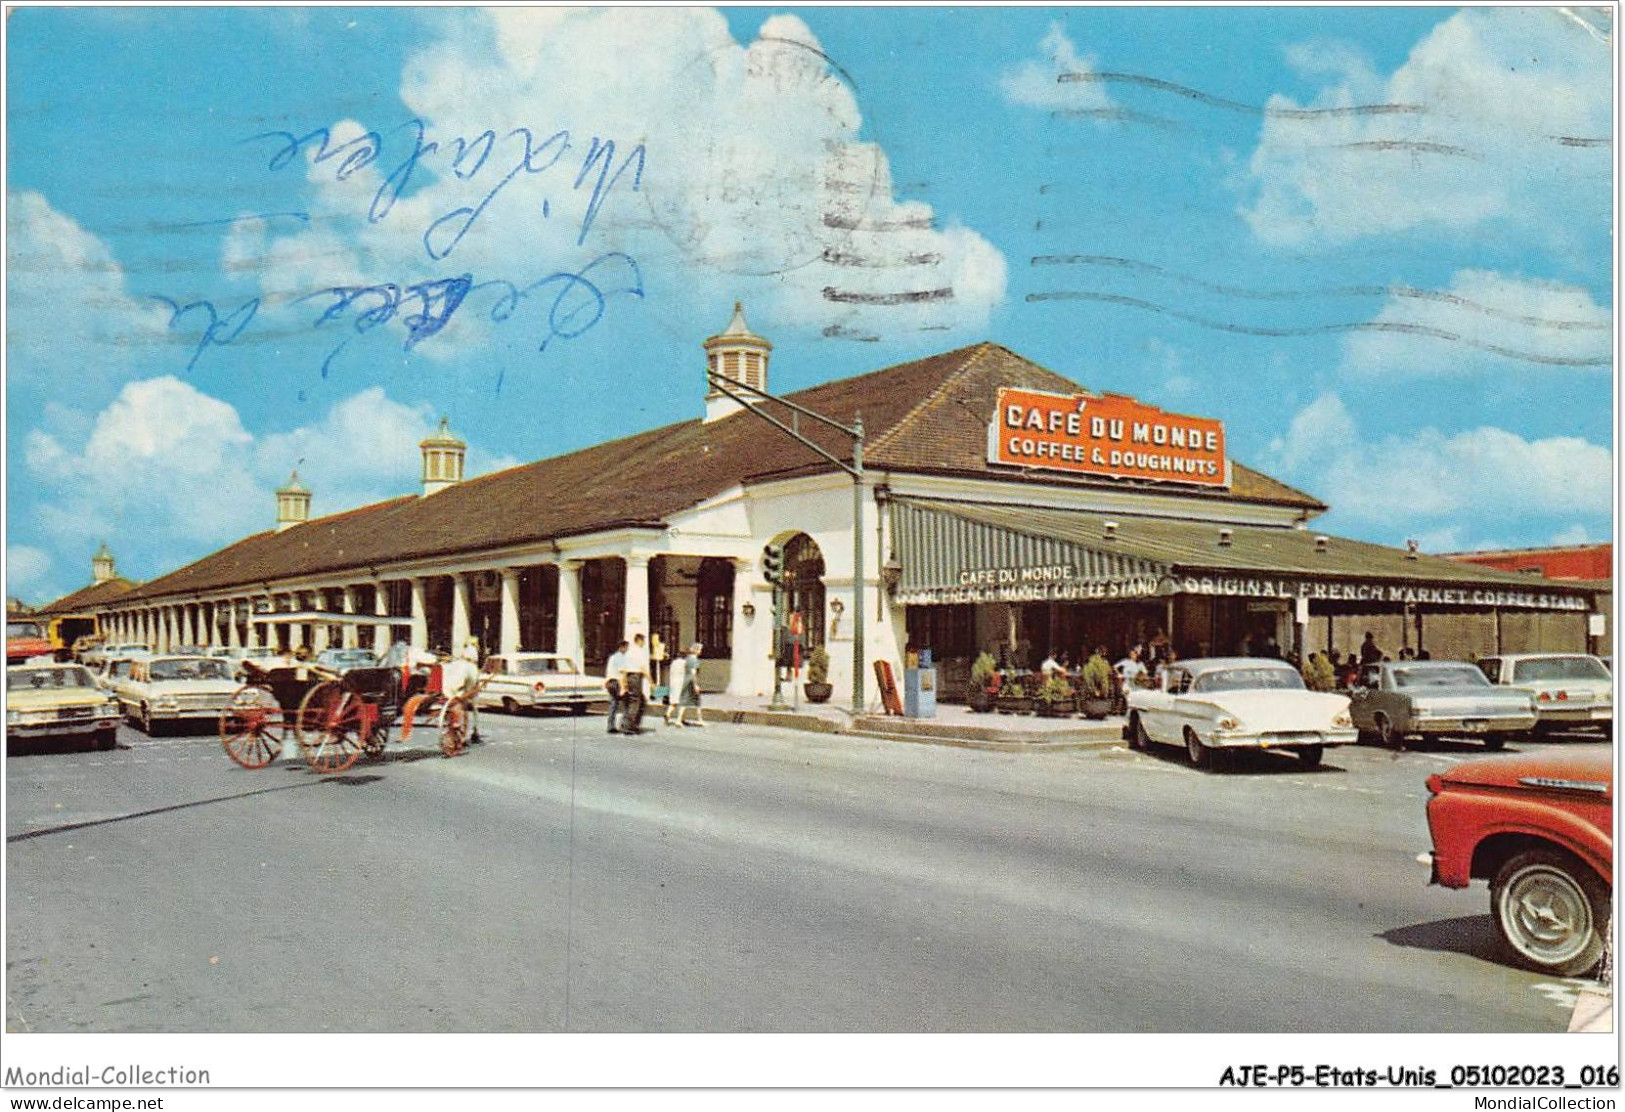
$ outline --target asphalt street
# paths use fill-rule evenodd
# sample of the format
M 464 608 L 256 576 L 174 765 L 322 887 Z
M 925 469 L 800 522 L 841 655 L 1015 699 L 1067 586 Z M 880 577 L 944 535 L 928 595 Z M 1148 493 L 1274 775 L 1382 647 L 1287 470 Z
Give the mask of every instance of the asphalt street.
M 1190 1031 L 1563 1031 L 1580 983 L 1519 971 L 1500 953 L 1482 884 L 1462 893 L 1427 886 L 1424 777 L 1479 751 L 1447 742 L 1398 755 L 1372 748 L 1333 749 L 1315 772 L 1284 755 L 1249 754 L 1228 774 L 1193 771 L 1175 750 L 1142 754 L 1123 748 L 1015 754 L 731 725 L 607 737 L 601 718 L 484 716 L 486 743 L 447 761 L 423 734 L 336 779 L 286 760 L 256 773 L 231 764 L 212 735 L 151 738 L 124 728 L 115 752 L 53 752 L 7 758 L 8 1031 Z

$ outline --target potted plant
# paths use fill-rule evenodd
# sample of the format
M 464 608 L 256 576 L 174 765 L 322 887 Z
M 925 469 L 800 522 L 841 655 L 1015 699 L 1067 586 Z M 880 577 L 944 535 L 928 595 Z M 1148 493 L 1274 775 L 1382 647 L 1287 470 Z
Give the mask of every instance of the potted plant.
M 996 710 L 1000 713 L 1029 713 L 1032 709 L 1032 700 L 1026 688 L 1023 678 L 1018 676 L 1010 679 L 1001 685 L 995 701 Z
M 1074 689 L 1063 674 L 1053 672 L 1044 682 L 1039 692 L 1038 712 L 1041 717 L 1063 717 L 1076 712 L 1077 704 Z
M 1093 654 L 1083 668 L 1080 680 L 1082 691 L 1082 711 L 1087 719 L 1103 719 L 1110 713 L 1113 693 L 1113 673 L 1110 665 L 1101 654 Z
M 828 681 L 829 665 L 829 656 L 824 646 L 818 646 L 811 651 L 807 659 L 807 680 L 802 687 L 808 703 L 826 703 L 832 695 L 833 687 Z
M 996 662 L 990 653 L 982 652 L 972 665 L 967 690 L 967 703 L 971 711 L 979 713 L 991 712 L 993 709 L 999 686 Z

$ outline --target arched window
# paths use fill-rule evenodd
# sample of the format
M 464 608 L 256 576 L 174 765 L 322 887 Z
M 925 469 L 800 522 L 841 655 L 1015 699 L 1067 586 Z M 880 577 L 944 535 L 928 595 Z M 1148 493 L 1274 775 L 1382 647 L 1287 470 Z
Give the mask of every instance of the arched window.
M 788 595 L 786 602 L 786 621 L 790 613 L 800 613 L 804 628 L 803 644 L 806 650 L 822 646 L 825 640 L 825 590 L 822 578 L 826 567 L 821 552 L 811 537 L 803 533 L 789 538 L 784 547 L 785 578 Z

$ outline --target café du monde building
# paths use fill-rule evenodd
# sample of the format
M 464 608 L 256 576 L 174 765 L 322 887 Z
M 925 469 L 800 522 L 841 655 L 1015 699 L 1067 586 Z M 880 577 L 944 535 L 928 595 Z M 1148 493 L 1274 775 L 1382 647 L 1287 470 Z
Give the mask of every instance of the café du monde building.
M 1325 503 L 1228 457 L 1220 421 L 1167 413 L 1123 395 L 1094 392 L 995 343 L 982 343 L 789 394 L 802 407 L 863 430 L 861 483 L 827 457 L 789 437 L 707 376 L 768 390 L 772 344 L 750 330 L 740 310 L 696 359 L 693 419 L 465 481 L 463 444 L 445 425 L 421 444 L 422 489 L 355 510 L 311 517 L 320 497 L 294 477 L 278 492 L 275 526 L 116 597 L 101 612 L 109 636 L 168 648 L 183 645 L 412 645 L 445 650 L 477 638 L 485 654 L 540 649 L 569 654 L 597 672 L 623 636 L 654 634 L 667 646 L 703 643 L 707 687 L 747 698 L 773 689 L 773 592 L 761 568 L 764 545 L 784 546 L 787 611 L 799 615 L 806 647 L 827 647 L 837 702 L 852 693 L 853 638 L 862 636 L 866 670 L 881 659 L 900 670 L 908 646 L 934 650 L 943 699 L 960 698 L 970 661 L 985 649 L 1013 667 L 1034 667 L 1046 653 L 1103 644 L 1113 653 L 1162 631 L 1183 654 L 1232 653 L 1238 646 L 1354 650 L 1367 629 L 1392 656 L 1406 645 L 1440 658 L 1532 649 L 1583 650 L 1598 630 L 1586 586 L 1488 569 L 1422 553 L 1326 535 L 1312 526 Z M 753 406 L 810 437 L 835 460 L 852 463 L 854 439 L 764 399 Z M 866 629 L 853 626 L 859 589 Z M 852 573 L 861 543 L 861 582 Z

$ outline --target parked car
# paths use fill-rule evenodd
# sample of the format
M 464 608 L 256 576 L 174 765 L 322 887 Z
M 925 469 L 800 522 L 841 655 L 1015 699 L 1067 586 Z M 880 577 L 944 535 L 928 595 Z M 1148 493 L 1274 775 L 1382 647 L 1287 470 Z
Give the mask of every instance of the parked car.
M 208 657 L 164 655 L 133 660 L 130 679 L 118 687 L 118 695 L 124 715 L 135 719 L 146 734 L 153 734 L 155 725 L 165 722 L 217 718 L 240 686 L 228 661 Z
M 1358 735 L 1352 724 L 1347 695 L 1308 691 L 1298 670 L 1282 660 L 1243 657 L 1198 659 L 1177 663 L 1167 670 L 1161 687 L 1131 690 L 1127 696 L 1128 716 L 1126 731 L 1130 745 L 1138 749 L 1152 742 L 1184 746 L 1193 766 L 1208 766 L 1216 753 L 1228 754 L 1238 748 L 1283 749 L 1294 752 L 1308 768 L 1320 764 L 1325 747 L 1355 743 Z
M 121 643 L 106 643 L 92 648 L 83 655 L 81 663 L 93 668 L 98 668 L 110 659 L 121 658 L 129 658 L 150 654 L 151 650 L 147 644 L 139 642 L 125 642 Z
M 262 664 L 272 658 L 281 656 L 274 648 L 261 646 L 262 647 L 243 647 L 231 650 L 228 660 L 232 665 L 234 676 L 240 680 L 246 677 L 245 661 L 254 661 Z
M 585 713 L 590 702 L 607 700 L 602 678 L 583 674 L 571 657 L 548 652 L 522 652 L 488 658 L 484 669 L 493 675 L 477 698 L 480 707 L 500 707 L 508 713 L 518 713 L 523 710 L 547 707 L 566 707 L 576 714 Z
M 114 748 L 120 715 L 117 702 L 96 686 L 89 672 L 80 665 L 52 663 L 12 665 L 7 668 L 6 739 L 91 738 L 98 749 Z
M 1595 728 L 1611 733 L 1613 676 L 1598 657 L 1582 654 L 1544 653 L 1493 656 L 1481 659 L 1477 664 L 1492 684 L 1516 688 L 1529 692 L 1534 698 L 1537 717 L 1536 730 L 1542 732 L 1566 728 Z
M 1428 778 L 1427 818 L 1433 845 L 1431 883 L 1463 889 L 1476 879 L 1489 880 L 1491 914 L 1501 936 L 1522 964 L 1555 976 L 1586 974 L 1601 961 L 1608 936 L 1612 879 L 1612 806 L 1613 764 L 1611 750 L 1598 748 L 1571 754 L 1519 754 L 1466 762 Z
M 1492 685 L 1481 670 L 1469 663 L 1446 661 L 1403 661 L 1371 664 L 1362 669 L 1360 681 L 1350 692 L 1353 723 L 1362 734 L 1375 736 L 1384 746 L 1398 747 L 1407 736 L 1472 736 L 1481 738 L 1487 750 L 1501 749 L 1508 738 L 1531 730 L 1537 721 L 1531 695 L 1519 689 Z
M 314 662 L 317 667 L 340 673 L 356 668 L 374 668 L 379 667 L 378 657 L 370 650 L 361 648 L 329 648 L 318 654 Z
M 136 657 L 124 657 L 106 661 L 92 673 L 92 677 L 97 686 L 117 698 L 121 684 L 129 682 Z

